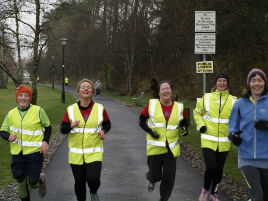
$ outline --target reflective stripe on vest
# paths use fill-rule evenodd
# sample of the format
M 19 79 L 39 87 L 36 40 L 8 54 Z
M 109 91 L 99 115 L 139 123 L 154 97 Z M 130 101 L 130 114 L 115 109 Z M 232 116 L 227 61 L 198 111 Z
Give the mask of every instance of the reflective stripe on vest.
M 165 124 L 163 123 L 155 123 L 154 118 L 155 118 L 154 116 L 156 103 L 156 99 L 153 99 L 151 103 L 151 115 L 150 113 L 151 117 L 151 122 L 148 122 L 148 126 L 157 128 L 161 128 L 165 127 Z
M 213 141 L 216 141 L 219 142 L 217 141 L 222 142 L 228 142 L 229 141 L 228 137 L 218 137 L 210 135 L 204 134 L 202 132 L 201 137 L 203 139 L 205 139 Z
M 148 126 L 151 127 L 160 128 L 164 128 L 165 126 L 165 124 L 163 123 L 155 123 L 154 120 L 154 115 L 156 103 L 156 99 L 153 99 L 151 103 L 151 109 L 150 113 L 151 117 L 151 122 L 148 122 Z M 178 115 L 179 123 L 183 117 L 182 116 L 182 104 L 178 104 Z M 178 125 L 167 125 L 167 130 L 174 130 L 178 129 Z
M 95 133 L 101 130 L 101 127 L 99 126 L 96 128 L 73 128 L 71 131 L 71 133 Z M 103 106 L 99 104 L 98 105 L 98 125 L 100 125 L 103 120 L 103 114 L 102 116 Z M 69 117 L 72 122 L 74 122 L 74 104 L 68 107 L 68 109 Z
M 155 141 L 151 140 L 147 140 L 147 145 L 151 145 L 155 146 L 166 147 L 166 143 L 164 142 Z M 180 142 L 178 140 L 174 142 L 170 144 L 169 143 L 169 148 L 173 148 Z
M 10 126 L 10 131 L 11 131 L 24 134 L 27 135 L 33 135 L 31 136 L 38 135 L 42 135 L 45 129 L 43 127 L 42 130 L 40 130 L 32 131 L 23 129 L 15 128 L 14 126 Z
M 205 115 L 204 114 L 203 119 L 205 119 L 214 123 L 228 123 L 229 121 L 229 119 L 225 119 L 213 118 L 209 117 L 211 116 Z
M 73 128 L 71 131 L 71 133 L 96 133 L 97 132 L 97 128 Z
M 164 142 L 149 140 L 147 140 L 147 145 L 151 145 L 155 146 L 166 147 L 166 143 Z
M 174 142 L 170 144 L 169 143 L 169 148 L 172 149 L 172 148 L 177 147 L 175 146 L 179 144 L 179 141 L 178 140 Z
M 73 148 L 69 148 L 69 152 L 82 154 L 85 153 L 92 153 L 97 152 L 101 152 L 105 151 L 103 149 L 103 147 L 96 147 L 92 148 L 87 148 L 83 149 Z
M 214 123 L 220 123 L 227 124 L 229 123 L 229 119 L 212 118 L 210 116 L 210 108 L 209 110 L 210 106 L 209 107 L 210 103 L 210 93 L 207 93 L 205 96 L 205 107 L 206 113 L 209 115 L 203 115 L 202 118 L 206 120 L 210 121 Z M 233 105 L 234 104 L 236 100 L 235 101 L 235 96 L 232 96 L 232 107 Z M 223 101 L 222 103 L 224 103 Z
M 30 146 L 37 147 L 41 147 L 42 143 L 43 142 L 35 142 L 23 141 L 16 139 L 16 140 L 11 143 L 13 143 L 17 144 L 21 146 Z

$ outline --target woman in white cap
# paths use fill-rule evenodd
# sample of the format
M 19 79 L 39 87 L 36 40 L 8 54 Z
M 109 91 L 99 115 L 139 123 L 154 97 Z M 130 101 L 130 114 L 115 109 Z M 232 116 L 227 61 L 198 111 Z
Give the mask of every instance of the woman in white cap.
M 268 124 L 268 106 L 267 83 L 267 78 L 264 72 L 260 69 L 253 68 L 248 75 L 247 82 L 249 89 L 235 104 L 231 112 L 229 123 L 229 137 L 236 146 L 239 146 L 238 157 L 238 167 L 239 167 L 243 178 L 248 187 L 252 201 L 268 201 Z
M 209 191 L 211 192 L 210 199 L 212 201 L 218 201 L 218 187 L 222 178 L 223 173 L 223 169 L 228 153 L 230 149 L 230 142 L 228 139 L 228 122 L 232 107 L 237 98 L 234 96 L 230 95 L 228 86 L 229 82 L 229 76 L 225 73 L 220 73 L 216 75 L 215 83 L 215 87 L 213 88 L 211 93 L 205 93 L 203 97 L 198 100 L 194 111 L 194 118 L 197 125 L 200 129 L 201 137 L 201 145 L 206 167 L 204 178 L 204 185 L 202 189 L 199 197 L 199 201 L 207 201 L 209 195 Z

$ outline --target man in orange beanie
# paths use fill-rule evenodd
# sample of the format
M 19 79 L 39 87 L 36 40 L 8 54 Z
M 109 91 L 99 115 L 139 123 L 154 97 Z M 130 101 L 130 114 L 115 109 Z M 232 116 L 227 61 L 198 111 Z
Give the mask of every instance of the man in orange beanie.
M 31 89 L 21 84 L 16 90 L 15 95 L 18 106 L 9 111 L 4 120 L 0 132 L 2 138 L 10 142 L 10 150 L 12 157 L 12 161 L 11 168 L 13 176 L 18 182 L 19 195 L 22 201 L 30 201 L 30 195 L 29 188 L 39 188 L 39 193 L 42 198 L 46 193 L 45 173 L 41 173 L 43 162 L 43 155 L 46 155 L 48 151 L 48 145 L 51 132 L 51 127 L 50 122 L 45 112 L 41 107 L 31 104 L 32 98 L 32 93 Z

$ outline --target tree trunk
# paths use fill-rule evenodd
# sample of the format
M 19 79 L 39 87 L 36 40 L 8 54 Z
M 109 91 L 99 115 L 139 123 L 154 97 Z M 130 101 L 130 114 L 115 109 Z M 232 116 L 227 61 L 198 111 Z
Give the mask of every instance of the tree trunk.
M 136 36 L 137 19 L 137 15 L 139 2 L 138 0 L 135 0 L 135 2 L 132 16 L 131 25 L 132 28 L 131 31 L 130 46 L 130 50 L 128 55 L 127 53 L 128 60 L 127 65 L 128 71 L 127 78 L 127 82 L 128 92 L 130 96 L 132 93 L 132 80 L 134 64 L 135 60 Z
M 32 87 L 32 93 L 33 91 L 32 98 L 32 104 L 36 104 L 37 102 L 37 83 L 38 69 L 41 52 L 41 49 L 39 53 L 39 46 L 40 28 L 40 2 L 39 0 L 35 0 L 36 12 L 36 17 L 35 34 L 33 46 L 34 50 L 33 48 L 34 56 L 33 61 L 34 65 L 33 68 Z
M 5 78 L 6 76 L 3 70 L 0 69 L 0 89 L 7 89 L 7 79 Z M 3 64 L 4 62 L 4 55 L 5 57 L 4 50 L 4 41 L 5 43 L 4 38 L 4 28 L 2 28 L 2 42 L 1 53 L 1 57 Z
M 22 84 L 23 80 L 23 73 L 21 57 L 21 51 L 20 46 L 21 48 L 20 42 L 20 38 L 19 21 L 20 20 L 19 13 L 19 9 L 18 9 L 16 0 L 13 1 L 14 5 L 13 4 L 14 8 L 15 17 L 16 31 L 15 33 L 16 37 L 16 42 L 18 58 L 18 83 L 21 84 Z

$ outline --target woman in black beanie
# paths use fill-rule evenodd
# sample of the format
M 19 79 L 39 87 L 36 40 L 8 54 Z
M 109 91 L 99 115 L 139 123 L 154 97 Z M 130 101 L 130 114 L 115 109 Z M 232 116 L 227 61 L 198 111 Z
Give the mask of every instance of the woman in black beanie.
M 230 143 L 228 139 L 228 122 L 232 107 L 237 98 L 234 96 L 230 95 L 228 86 L 229 80 L 229 76 L 225 73 L 220 73 L 216 75 L 215 81 L 215 85 L 211 93 L 205 93 L 203 97 L 198 100 L 194 111 L 194 118 L 197 125 L 200 129 L 201 137 L 201 145 L 204 158 L 206 166 L 204 177 L 204 185 L 202 189 L 201 193 L 199 197 L 199 201 L 207 201 L 208 195 L 210 190 L 210 201 L 218 201 L 218 187 L 222 178 L 223 173 L 223 169 L 227 155 L 230 149 Z

